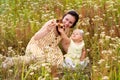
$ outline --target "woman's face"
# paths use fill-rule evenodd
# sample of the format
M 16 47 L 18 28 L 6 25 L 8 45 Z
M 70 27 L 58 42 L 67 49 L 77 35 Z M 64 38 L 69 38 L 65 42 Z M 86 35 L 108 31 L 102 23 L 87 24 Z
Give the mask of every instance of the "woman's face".
M 75 21 L 75 17 L 69 14 L 68 14 L 65 16 L 64 17 L 62 20 L 63 24 L 64 24 L 65 28 L 69 28 L 73 25 Z

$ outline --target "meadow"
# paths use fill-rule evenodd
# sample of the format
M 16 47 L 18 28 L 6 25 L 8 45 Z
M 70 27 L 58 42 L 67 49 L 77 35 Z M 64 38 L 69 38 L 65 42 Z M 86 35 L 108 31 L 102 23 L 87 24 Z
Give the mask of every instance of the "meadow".
M 86 69 L 82 71 L 79 68 L 73 71 L 67 69 L 63 69 L 64 75 L 58 79 L 55 80 L 120 80 L 120 0 L 0 0 L 0 65 L 7 55 L 7 57 L 21 56 L 25 54 L 25 49 L 30 39 L 34 34 L 36 32 L 40 29 L 45 22 L 49 20 L 54 18 L 59 19 L 61 18 L 63 14 L 69 10 L 73 9 L 75 10 L 79 13 L 80 19 L 76 27 L 77 28 L 83 29 L 85 33 L 84 37 L 87 54 L 87 55 L 90 59 L 90 62 Z M 30 67 L 29 67 L 22 65 L 19 68 L 15 66 L 7 70 L 3 70 L 0 66 L 0 80 L 53 80 L 53 79 L 49 74 L 49 67 L 50 65 L 46 63 L 42 65 L 42 67 L 38 69 L 36 65 L 30 65 Z M 19 72 L 19 69 L 21 69 L 21 72 Z

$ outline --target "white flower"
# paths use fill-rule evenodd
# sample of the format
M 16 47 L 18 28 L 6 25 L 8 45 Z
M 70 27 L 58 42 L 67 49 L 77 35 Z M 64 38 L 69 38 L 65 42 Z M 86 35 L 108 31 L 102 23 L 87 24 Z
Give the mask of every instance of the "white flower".
M 98 66 L 93 66 L 91 67 L 96 68 Z
M 107 52 L 107 50 L 103 50 L 102 53 L 102 54 L 106 54 Z
M 109 36 L 105 36 L 105 40 L 108 40 L 106 41 L 110 40 L 111 37 Z
M 107 68 L 109 68 L 111 67 L 107 64 L 106 63 L 105 68 L 109 69 Z
M 117 60 L 116 57 L 112 57 L 113 60 Z
M 94 72 L 97 72 L 97 69 L 94 69 Z
M 10 70 L 8 71 L 12 73 L 14 71 L 12 69 L 8 69 Z
M 112 54 L 113 50 L 108 50 L 108 53 L 111 54 Z
M 18 41 L 18 44 L 22 44 L 23 42 L 22 41 Z
M 12 50 L 12 47 L 8 47 L 8 50 Z
M 98 37 L 97 36 L 99 35 L 95 33 L 94 36 Z
M 105 61 L 104 59 L 100 59 L 98 62 L 98 64 L 100 64 Z
M 119 27 L 119 25 L 116 25 L 116 27 Z
M 100 37 L 103 38 L 105 37 L 105 32 L 101 32 Z
M 90 53 L 90 49 L 86 49 L 88 53 L 89 51 Z
M 35 66 L 30 66 L 29 68 L 33 70 L 37 70 L 37 67 Z
M 102 44 L 104 43 L 104 40 L 103 39 L 99 39 L 99 43 Z
M 110 78 L 107 76 L 103 76 L 102 80 L 108 80 Z
M 120 63 L 120 60 L 118 60 L 118 63 Z
M 94 10 L 98 10 L 99 7 L 96 3 L 94 6 Z
M 89 35 L 91 33 L 87 32 L 86 31 L 85 35 Z
M 30 75 L 34 75 L 34 72 L 31 72 Z

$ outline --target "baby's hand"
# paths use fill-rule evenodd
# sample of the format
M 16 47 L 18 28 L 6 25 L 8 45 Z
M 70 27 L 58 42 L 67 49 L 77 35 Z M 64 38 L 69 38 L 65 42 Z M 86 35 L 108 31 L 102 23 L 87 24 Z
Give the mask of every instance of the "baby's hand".
M 64 27 L 58 27 L 58 29 L 60 33 L 64 33 Z

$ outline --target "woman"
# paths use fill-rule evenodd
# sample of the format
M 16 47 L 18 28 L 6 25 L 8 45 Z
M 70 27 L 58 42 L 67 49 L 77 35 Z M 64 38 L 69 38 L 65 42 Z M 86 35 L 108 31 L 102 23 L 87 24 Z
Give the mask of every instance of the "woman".
M 56 28 L 57 23 L 55 19 L 48 21 L 37 33 L 33 36 L 28 45 L 26 49 L 26 55 L 29 55 L 27 54 L 32 53 L 32 55 L 36 56 L 40 55 L 40 56 L 42 55 L 43 57 L 41 58 L 46 57 L 43 59 L 47 62 L 49 62 L 54 65 L 54 64 L 57 65 L 61 64 L 63 60 L 63 55 L 61 51 L 58 46 L 58 44 L 61 40 L 61 38 L 57 30 L 57 26 Z M 68 34 L 70 29 L 70 28 L 74 27 L 77 22 L 79 18 L 78 14 L 74 11 L 70 11 L 64 15 L 62 19 L 62 22 L 65 28 L 65 33 Z M 64 45 L 64 41 L 62 41 L 62 45 Z
M 58 46 L 58 44 L 61 40 L 62 44 L 63 45 L 64 45 L 64 41 L 62 41 L 59 33 L 57 29 L 57 22 L 54 18 L 53 20 L 51 20 L 46 23 L 45 24 L 31 39 L 26 48 L 26 52 L 25 56 L 22 56 L 18 58 L 19 57 L 14 57 L 9 60 L 9 59 L 4 62 L 4 63 L 8 61 L 6 65 L 2 65 L 4 66 L 2 67 L 7 67 L 7 66 L 5 66 L 9 63 L 11 64 L 9 66 L 11 66 L 17 63 L 25 62 L 23 63 L 27 64 L 30 64 L 32 62 L 39 62 L 40 64 L 43 63 L 47 62 L 51 64 L 53 66 L 58 66 L 62 65 L 63 61 L 63 55 L 61 51 Z M 68 34 L 70 29 L 71 28 L 75 26 L 78 21 L 79 17 L 79 16 L 76 12 L 72 10 L 72 11 L 67 12 L 63 17 L 62 20 L 62 22 L 65 28 L 65 33 Z M 12 61 L 10 62 L 9 61 Z

